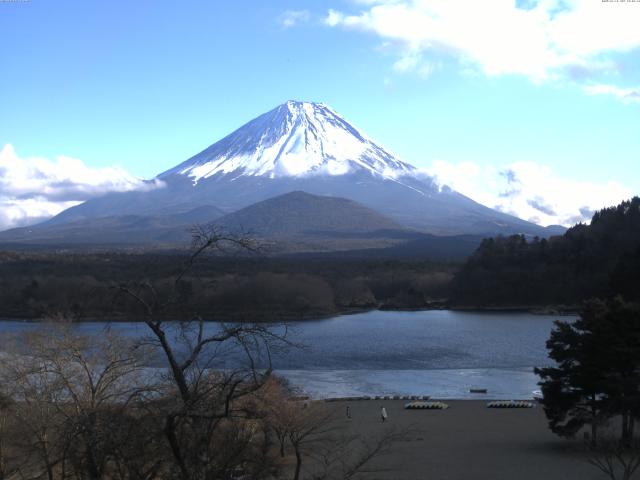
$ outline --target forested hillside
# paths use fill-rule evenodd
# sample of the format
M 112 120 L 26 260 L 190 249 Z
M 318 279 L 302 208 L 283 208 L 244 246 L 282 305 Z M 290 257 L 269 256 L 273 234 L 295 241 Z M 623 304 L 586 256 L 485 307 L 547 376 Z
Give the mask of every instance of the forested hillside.
M 485 239 L 456 276 L 452 285 L 452 299 L 454 304 L 462 306 L 503 307 L 523 307 L 549 305 L 575 306 L 585 298 L 621 295 L 629 300 L 640 300 L 640 198 L 635 197 L 614 207 L 604 209 L 594 214 L 590 225 L 579 224 L 571 228 L 562 236 L 527 241 L 523 235 Z

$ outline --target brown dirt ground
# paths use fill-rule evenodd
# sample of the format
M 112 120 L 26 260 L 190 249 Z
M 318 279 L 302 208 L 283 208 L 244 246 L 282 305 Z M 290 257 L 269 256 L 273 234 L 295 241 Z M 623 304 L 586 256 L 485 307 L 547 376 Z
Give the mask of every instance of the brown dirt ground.
M 416 429 L 407 438 L 395 443 L 391 452 L 372 461 L 374 467 L 383 467 L 390 471 L 371 473 L 363 476 L 368 479 L 412 479 L 446 480 L 479 479 L 504 480 L 565 480 L 569 479 L 596 480 L 608 478 L 588 463 L 583 442 L 560 439 L 549 431 L 543 409 L 538 406 L 532 409 L 487 409 L 485 401 L 446 401 L 450 408 L 446 410 L 404 410 L 405 400 L 365 401 L 343 401 L 327 403 L 330 408 L 336 408 L 340 420 L 350 432 L 373 438 L 391 427 Z M 380 408 L 384 405 L 388 413 L 389 419 L 383 424 L 380 417 Z M 346 419 L 346 405 L 350 405 L 352 419 Z

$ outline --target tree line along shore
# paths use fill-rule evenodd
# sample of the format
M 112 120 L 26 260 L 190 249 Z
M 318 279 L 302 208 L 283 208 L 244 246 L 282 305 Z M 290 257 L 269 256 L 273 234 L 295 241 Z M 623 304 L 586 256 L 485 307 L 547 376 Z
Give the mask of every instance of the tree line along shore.
M 445 263 L 421 262 L 337 260 L 326 261 L 291 259 L 207 257 L 181 279 L 177 287 L 181 300 L 162 313 L 166 319 L 181 319 L 196 311 L 207 319 L 260 321 L 299 320 L 377 309 L 420 309 L 441 305 L 457 266 Z M 160 255 L 109 253 L 88 254 L 20 253 L 0 253 L 0 318 L 37 319 L 56 313 L 79 320 L 136 320 L 140 318 L 140 307 L 118 293 L 118 286 L 146 279 L 160 292 L 173 290 L 175 273 L 189 260 L 187 255 Z

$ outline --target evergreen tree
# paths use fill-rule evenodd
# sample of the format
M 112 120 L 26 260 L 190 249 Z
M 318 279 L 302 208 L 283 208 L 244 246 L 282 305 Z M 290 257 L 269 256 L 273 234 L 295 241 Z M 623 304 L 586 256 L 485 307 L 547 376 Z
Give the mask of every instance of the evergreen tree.
M 640 279 L 640 197 L 635 197 L 614 207 L 606 208 L 594 214 L 590 225 L 578 224 L 571 228 L 563 235 L 544 240 L 527 239 L 521 235 L 484 240 L 459 271 L 452 283 L 452 298 L 454 303 L 462 305 L 485 306 L 505 306 L 524 307 L 544 305 L 557 305 L 578 306 L 583 299 L 594 297 L 610 298 L 622 293 L 626 299 L 640 301 L 640 290 L 638 286 Z
M 634 420 L 640 416 L 640 308 L 617 298 L 608 302 L 593 300 L 586 302 L 578 320 L 572 323 L 557 321 L 547 345 L 550 357 L 558 363 L 556 367 L 539 368 L 534 371 L 541 377 L 541 385 L 544 397 L 542 402 L 552 431 L 561 436 L 571 437 L 586 425 L 591 425 L 592 443 L 596 442 L 597 425 L 614 416 L 620 416 L 622 420 L 622 439 L 626 444 L 632 440 Z

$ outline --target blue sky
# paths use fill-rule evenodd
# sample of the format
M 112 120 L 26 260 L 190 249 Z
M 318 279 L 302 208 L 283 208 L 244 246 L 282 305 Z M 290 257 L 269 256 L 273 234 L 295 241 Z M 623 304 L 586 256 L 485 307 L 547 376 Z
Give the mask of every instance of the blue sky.
M 77 190 L 87 192 L 126 188 L 137 183 L 134 177 L 149 178 L 177 164 L 251 119 L 289 99 L 325 102 L 398 156 L 482 202 L 543 223 L 567 220 L 581 205 L 592 210 L 637 192 L 640 184 L 640 37 L 640 4 L 612 5 L 595 0 L 562 2 L 562 9 L 552 1 L 517 3 L 500 0 L 478 12 L 479 2 L 429 0 L 257 1 L 230 2 L 141 0 L 100 2 L 31 0 L 27 2 L 0 2 L 0 143 L 6 164 L 26 163 L 12 179 L 40 188 L 28 172 L 41 168 L 55 170 L 62 159 L 82 173 Z M 4 187 L 0 180 L 0 205 L 6 225 L 32 217 L 43 217 L 82 198 L 45 199 L 38 210 L 34 192 L 31 207 L 19 201 L 30 195 L 9 192 L 7 173 Z M 534 195 L 559 215 L 538 215 L 528 209 Z M 570 202 L 547 188 L 567 188 L 567 197 L 579 195 L 597 199 Z M 509 190 L 524 190 L 523 198 L 500 196 Z M 53 172 L 54 181 L 69 180 L 70 172 Z M 509 172 L 517 176 L 517 188 L 508 182 Z

